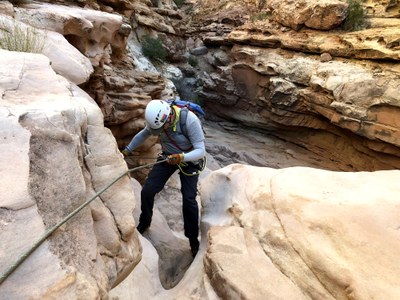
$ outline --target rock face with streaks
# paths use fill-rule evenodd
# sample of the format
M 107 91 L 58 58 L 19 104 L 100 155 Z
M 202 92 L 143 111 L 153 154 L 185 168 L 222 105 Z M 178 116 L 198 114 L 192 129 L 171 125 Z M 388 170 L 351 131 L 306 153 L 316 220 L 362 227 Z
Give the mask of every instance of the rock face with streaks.
M 398 247 L 400 242 L 397 193 L 399 192 L 397 182 L 400 172 L 394 171 L 344 173 L 319 170 L 308 168 L 289 168 L 280 170 L 239 165 L 231 165 L 209 175 L 201 184 L 204 213 L 203 217 L 204 227 L 210 226 L 203 267 L 217 293 L 222 298 L 265 299 L 265 295 L 278 299 L 359 299 L 376 298 L 395 299 L 399 297 L 399 267 L 393 263 L 397 254 L 391 250 Z
M 398 254 L 392 250 L 399 246 L 400 240 L 398 215 L 399 171 L 395 170 L 368 172 L 336 172 L 304 167 L 294 167 L 278 169 L 233 164 L 221 169 L 204 174 L 200 186 L 202 212 L 201 225 L 202 233 L 200 251 L 180 281 L 172 288 L 164 288 L 158 274 L 167 272 L 172 276 L 173 269 L 164 270 L 156 258 L 163 260 L 162 246 L 174 251 L 174 256 L 184 260 L 185 255 L 177 250 L 182 243 L 183 236 L 179 235 L 179 226 L 168 223 L 176 234 L 172 234 L 157 209 L 152 225 L 143 242 L 145 254 L 138 266 L 125 281 L 111 291 L 110 295 L 122 299 L 135 299 L 139 296 L 151 299 L 263 299 L 267 296 L 274 299 L 365 299 L 383 296 L 387 299 L 397 299 L 400 294 L 399 283 L 400 268 L 392 262 L 398 260 Z M 178 189 L 173 196 L 172 189 L 180 187 L 170 181 L 168 193 L 163 192 L 157 200 L 158 208 L 165 211 L 162 205 L 169 203 L 169 215 L 180 206 Z M 186 244 L 186 256 L 189 251 Z
M 118 149 L 110 130 L 104 127 L 103 117 L 97 104 L 80 88 L 54 72 L 47 57 L 41 54 L 31 54 L 0 50 L 0 92 L 1 96 L 0 121 L 1 125 L 0 170 L 2 178 L 0 208 L 0 237 L 2 241 L 0 248 L 0 268 L 2 273 L 49 230 L 75 209 L 100 191 L 115 178 L 126 171 L 127 167 Z M 135 229 L 135 223 L 132 213 L 135 206 L 135 198 L 127 176 L 104 193 L 47 239 L 26 261 L 0 285 L 0 299 L 48 298 L 69 299 L 88 299 L 105 298 L 110 288 L 124 277 L 140 261 L 141 247 Z
M 347 161 L 348 170 L 372 170 L 398 168 L 400 163 L 399 140 L 399 126 L 396 120 L 399 113 L 399 66 L 398 27 L 399 21 L 394 12 L 398 4 L 363 3 L 366 13 L 363 29 L 354 32 L 346 31 L 341 27 L 349 12 L 344 2 L 328 1 L 266 1 L 257 14 L 249 10 L 250 20 L 239 26 L 230 26 L 221 37 L 216 32 L 218 20 L 202 16 L 207 25 L 201 28 L 201 21 L 197 20 L 197 34 L 210 49 L 216 49 L 198 57 L 199 65 L 207 65 L 209 69 L 200 76 L 202 84 L 198 94 L 205 104 L 209 116 L 234 121 L 240 124 L 275 134 L 313 151 L 314 146 L 331 153 L 337 144 L 336 153 L 340 161 Z M 315 25 L 317 21 L 309 17 L 310 13 L 316 18 L 330 23 Z M 358 161 L 348 161 L 348 157 L 359 157 Z M 230 58 L 220 61 L 221 53 Z M 232 24 L 226 20 L 224 24 Z

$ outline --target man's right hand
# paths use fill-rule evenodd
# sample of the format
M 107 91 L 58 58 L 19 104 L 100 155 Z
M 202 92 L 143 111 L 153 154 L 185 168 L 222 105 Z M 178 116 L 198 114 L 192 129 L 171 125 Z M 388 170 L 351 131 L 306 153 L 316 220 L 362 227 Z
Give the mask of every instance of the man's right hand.
M 124 157 L 132 155 L 131 154 L 131 153 L 126 147 L 125 149 L 120 152 L 124 155 Z
M 181 152 L 181 154 L 172 154 L 168 156 L 167 157 L 167 163 L 171 165 L 175 165 L 180 164 L 183 160 L 184 156 Z

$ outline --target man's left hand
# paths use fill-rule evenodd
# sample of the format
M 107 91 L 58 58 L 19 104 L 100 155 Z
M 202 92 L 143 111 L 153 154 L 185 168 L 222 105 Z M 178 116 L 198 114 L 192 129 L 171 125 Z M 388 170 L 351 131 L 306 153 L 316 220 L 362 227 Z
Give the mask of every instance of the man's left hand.
M 121 153 L 122 153 L 124 157 L 130 156 L 131 154 L 131 152 L 127 149 L 126 148 L 122 150 Z
M 176 165 L 182 162 L 184 157 L 184 155 L 182 154 L 172 154 L 167 157 L 167 163 L 171 165 Z

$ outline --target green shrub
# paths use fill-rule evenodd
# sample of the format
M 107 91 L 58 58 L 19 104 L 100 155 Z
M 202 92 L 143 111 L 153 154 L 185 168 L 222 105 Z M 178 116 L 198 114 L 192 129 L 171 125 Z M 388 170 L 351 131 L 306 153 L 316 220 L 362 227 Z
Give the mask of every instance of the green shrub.
M 188 63 L 193 67 L 197 67 L 198 65 L 198 61 L 196 57 L 192 55 L 190 55 L 188 59 Z
M 143 39 L 141 46 L 143 55 L 150 59 L 150 60 L 154 60 L 165 61 L 167 56 L 167 52 L 163 45 L 161 40 L 158 38 L 152 38 L 146 35 Z
M 366 22 L 365 17 L 365 12 L 360 0 L 348 0 L 349 6 L 348 11 L 348 15 L 345 20 L 343 26 L 344 29 L 350 31 L 354 31 L 360 29 L 364 26 Z
M 185 2 L 185 0 L 173 0 L 175 4 L 176 4 L 178 8 L 181 8 Z
M 22 52 L 39 53 L 43 51 L 45 44 L 45 36 L 39 34 L 37 30 L 33 27 L 27 26 L 26 27 L 19 23 L 15 22 L 11 26 L 7 26 L 4 22 L 0 26 L 0 48 L 5 50 Z

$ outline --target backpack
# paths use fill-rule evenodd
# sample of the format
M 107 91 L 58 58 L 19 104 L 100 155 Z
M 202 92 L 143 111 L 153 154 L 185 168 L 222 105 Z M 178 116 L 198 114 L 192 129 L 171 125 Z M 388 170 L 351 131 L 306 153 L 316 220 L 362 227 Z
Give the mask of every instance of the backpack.
M 202 109 L 200 105 L 193 102 L 181 100 L 170 100 L 167 102 L 171 105 L 174 105 L 179 107 L 180 108 L 186 108 L 195 113 L 200 119 L 203 118 L 204 118 L 205 114 L 204 110 Z
M 193 102 L 180 100 L 170 100 L 166 102 L 168 102 L 171 106 L 174 105 L 180 108 L 179 122 L 182 132 L 186 136 L 188 136 L 186 125 L 186 121 L 189 110 L 193 112 L 200 120 L 202 125 L 204 120 L 205 113 L 201 106 Z M 190 162 L 183 162 L 178 165 L 179 169 L 184 175 L 189 176 L 197 175 L 204 170 L 207 162 L 206 156 L 197 161 L 196 163 Z M 170 140 L 178 149 L 182 150 L 174 141 L 166 132 L 167 136 Z M 205 135 L 205 133 L 203 126 L 202 129 Z
M 168 102 L 171 106 L 174 105 L 180 108 L 181 109 L 180 114 L 180 127 L 182 128 L 182 132 L 186 137 L 187 135 L 186 122 L 188 111 L 188 110 L 192 111 L 200 120 L 202 124 L 204 120 L 205 113 L 201 106 L 200 105 L 193 102 L 181 100 L 168 100 Z M 203 133 L 205 133 L 203 126 L 202 127 Z

